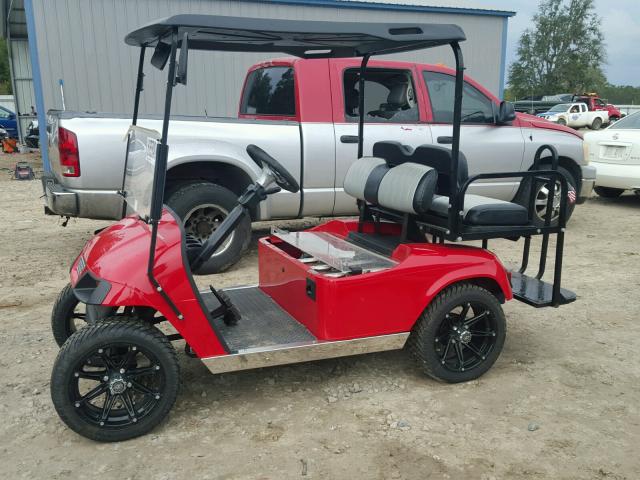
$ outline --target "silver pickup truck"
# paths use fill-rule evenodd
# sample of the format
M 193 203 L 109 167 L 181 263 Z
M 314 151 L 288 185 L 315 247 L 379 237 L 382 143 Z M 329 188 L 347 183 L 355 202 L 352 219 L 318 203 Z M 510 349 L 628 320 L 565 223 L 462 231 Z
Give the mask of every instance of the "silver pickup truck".
M 284 192 L 269 197 L 243 223 L 203 269 L 206 273 L 220 272 L 235 262 L 250 240 L 250 221 L 307 216 L 353 215 L 358 210 L 354 201 L 342 189 L 346 171 L 356 158 L 359 65 L 355 59 L 290 59 L 275 60 L 254 65 L 248 72 L 241 97 L 238 118 L 172 117 L 169 130 L 169 155 L 165 202 L 183 219 L 186 231 L 204 241 L 236 203 L 237 196 L 260 173 L 244 149 L 253 142 L 279 160 L 297 179 L 302 187 L 299 194 Z M 130 124 L 130 115 L 52 111 L 48 113 L 48 148 L 51 170 L 43 179 L 47 214 L 117 220 L 123 215 L 122 189 L 125 153 L 125 135 Z M 523 113 L 507 125 L 496 123 L 499 100 L 470 78 L 465 79 L 461 147 L 468 161 L 470 174 L 527 170 L 532 168 L 535 150 L 542 144 L 552 144 L 559 150 L 561 170 L 568 176 L 578 204 L 591 194 L 596 172 L 583 158 L 582 136 L 570 129 Z M 378 61 L 370 63 L 365 85 L 367 93 L 364 155 L 370 155 L 377 140 L 395 140 L 412 148 L 427 143 L 450 143 L 454 77 L 453 70 L 438 66 L 400 62 Z M 524 201 L 524 192 L 515 179 L 473 184 L 473 192 L 505 200 Z M 145 128 L 160 130 L 160 118 L 142 116 L 138 123 Z M 540 220 L 545 212 L 547 192 L 543 186 L 536 193 Z

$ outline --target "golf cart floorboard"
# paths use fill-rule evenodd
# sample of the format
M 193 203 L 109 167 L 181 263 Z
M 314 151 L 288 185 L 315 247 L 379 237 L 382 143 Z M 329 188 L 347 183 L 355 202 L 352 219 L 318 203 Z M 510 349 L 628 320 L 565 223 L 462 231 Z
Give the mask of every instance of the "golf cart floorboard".
M 240 313 L 241 317 L 237 324 L 232 326 L 226 325 L 220 317 L 213 320 L 217 329 L 232 351 L 240 351 L 254 348 L 288 344 L 309 343 L 316 341 L 315 337 L 301 324 L 279 306 L 266 294 L 257 287 L 246 287 L 223 290 Z M 220 305 L 212 292 L 200 292 L 209 312 L 213 310 Z

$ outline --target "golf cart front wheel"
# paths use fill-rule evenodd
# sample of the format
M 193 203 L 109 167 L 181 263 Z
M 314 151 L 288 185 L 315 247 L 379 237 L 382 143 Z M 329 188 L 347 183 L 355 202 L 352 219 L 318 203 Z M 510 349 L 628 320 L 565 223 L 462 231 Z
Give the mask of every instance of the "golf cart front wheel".
M 67 284 L 62 290 L 55 301 L 52 311 L 51 318 L 51 326 L 54 339 L 60 348 L 70 336 L 85 325 L 92 323 L 112 315 L 116 314 L 117 308 L 90 305 L 86 305 L 78 300 L 75 296 L 71 284 Z
M 149 432 L 165 418 L 175 402 L 179 386 L 179 367 L 175 350 L 164 334 L 154 327 L 138 320 L 108 319 L 77 330 L 62 347 L 55 361 L 51 378 L 51 396 L 55 409 L 65 424 L 77 433 L 89 439 L 106 442 L 127 440 Z
M 425 310 L 414 327 L 409 339 L 409 348 L 426 374 L 435 379 L 450 383 L 456 383 L 468 381 L 478 378 L 491 368 L 499 356 L 505 340 L 506 330 L 505 317 L 498 299 L 488 290 L 473 284 L 466 283 L 452 286 L 440 293 Z

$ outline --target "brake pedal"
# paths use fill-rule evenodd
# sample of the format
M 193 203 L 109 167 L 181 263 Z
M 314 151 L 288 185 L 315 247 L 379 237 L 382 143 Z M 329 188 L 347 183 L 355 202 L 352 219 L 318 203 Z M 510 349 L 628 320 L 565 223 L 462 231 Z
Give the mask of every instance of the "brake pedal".
M 218 317 L 221 316 L 225 324 L 231 326 L 236 325 L 241 318 L 241 315 L 239 311 L 233 304 L 226 292 L 218 291 L 212 286 L 208 287 L 221 305 L 209 313 L 214 317 Z

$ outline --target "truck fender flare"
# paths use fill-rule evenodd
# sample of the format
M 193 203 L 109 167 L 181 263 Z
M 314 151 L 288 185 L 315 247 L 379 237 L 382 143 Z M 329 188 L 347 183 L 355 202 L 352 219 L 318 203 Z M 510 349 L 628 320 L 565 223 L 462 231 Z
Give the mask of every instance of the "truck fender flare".
M 170 147 L 168 166 L 168 177 L 178 167 L 192 163 L 197 163 L 202 162 L 206 163 L 227 165 L 241 172 L 252 182 L 259 178 L 261 171 L 259 167 L 253 162 L 245 151 L 238 147 L 224 142 L 199 142 L 195 150 L 191 144 L 188 150 L 180 148 L 179 144 L 177 148 Z M 255 220 L 259 219 L 268 218 L 268 206 L 266 202 L 261 202 L 257 207 L 253 215 Z M 229 185 L 221 185 L 229 188 Z M 238 191 L 236 193 L 240 194 L 242 192 Z

